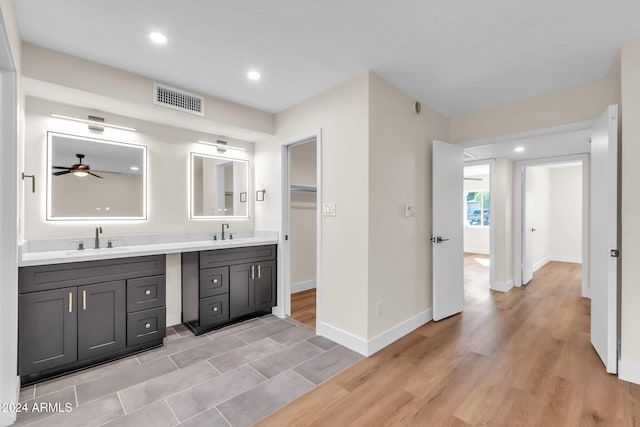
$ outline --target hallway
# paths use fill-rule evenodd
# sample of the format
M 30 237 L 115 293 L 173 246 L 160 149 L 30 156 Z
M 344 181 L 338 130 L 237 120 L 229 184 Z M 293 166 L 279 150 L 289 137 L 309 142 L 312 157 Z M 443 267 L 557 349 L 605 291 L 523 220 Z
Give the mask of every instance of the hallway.
M 437 322 L 430 322 L 388 347 L 358 363 L 262 421 L 261 426 L 304 425 L 353 425 L 466 426 L 487 425 L 506 426 L 529 425 L 541 426 L 638 425 L 640 421 L 640 386 L 622 381 L 607 373 L 590 344 L 590 301 L 580 297 L 580 264 L 551 262 L 536 272 L 530 285 L 502 293 L 467 285 L 465 310 L 462 314 Z

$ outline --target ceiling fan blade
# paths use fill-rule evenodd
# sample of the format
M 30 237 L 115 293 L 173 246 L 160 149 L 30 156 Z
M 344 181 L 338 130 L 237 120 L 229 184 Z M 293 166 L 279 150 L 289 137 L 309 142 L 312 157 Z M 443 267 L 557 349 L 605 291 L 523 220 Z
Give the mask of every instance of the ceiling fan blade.
M 122 174 L 121 172 L 117 172 L 102 170 L 93 170 L 91 171 L 104 173 L 117 174 Z
M 53 176 L 58 176 L 71 173 L 71 170 L 68 169 L 66 170 L 52 173 Z
M 92 172 L 88 171 L 88 174 L 98 178 L 102 179 L 104 178 L 100 176 L 95 174 Z
M 69 167 L 59 166 L 52 166 L 53 169 L 70 169 Z

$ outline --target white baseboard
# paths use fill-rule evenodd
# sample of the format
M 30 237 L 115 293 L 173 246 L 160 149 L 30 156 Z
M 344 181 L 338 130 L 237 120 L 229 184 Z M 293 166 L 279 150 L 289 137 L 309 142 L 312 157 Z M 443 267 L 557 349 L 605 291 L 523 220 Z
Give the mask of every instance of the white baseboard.
M 182 323 L 181 314 L 182 313 L 178 314 L 167 314 L 166 321 L 166 326 L 168 327 L 176 325 Z
M 364 356 L 368 356 L 367 352 L 368 350 L 368 345 L 367 341 L 350 333 L 343 330 L 327 324 L 323 322 L 319 322 L 316 327 L 316 334 L 322 336 L 331 340 L 360 354 Z
M 514 287 L 514 282 L 515 281 L 511 280 L 505 283 L 497 282 L 496 281 L 495 285 L 491 287 L 491 289 L 496 291 L 503 292 L 507 292 L 512 288 Z
M 421 326 L 432 320 L 432 309 L 430 308 L 396 325 L 384 332 L 369 340 L 358 337 L 350 333 L 322 322 L 317 325 L 316 333 L 329 339 L 362 355 L 367 357 L 396 341 Z
M 576 257 L 556 256 L 552 256 L 550 260 L 552 261 L 559 262 L 574 263 L 581 264 L 582 262 L 582 258 L 580 257 Z
M 537 271 L 539 269 L 551 261 L 551 257 L 547 257 L 539 261 L 533 265 L 533 272 Z
M 431 307 L 398 324 L 368 341 L 367 356 L 371 355 L 403 337 L 419 327 L 433 320 L 433 311 Z
M 620 360 L 618 366 L 618 375 L 619 379 L 636 384 L 640 384 L 640 365 Z
M 309 281 L 294 283 L 291 284 L 291 294 L 304 291 L 317 288 L 316 287 L 316 280 L 309 280 Z
M 465 253 L 470 253 L 486 255 L 490 255 L 490 254 L 489 250 L 485 249 L 463 248 Z

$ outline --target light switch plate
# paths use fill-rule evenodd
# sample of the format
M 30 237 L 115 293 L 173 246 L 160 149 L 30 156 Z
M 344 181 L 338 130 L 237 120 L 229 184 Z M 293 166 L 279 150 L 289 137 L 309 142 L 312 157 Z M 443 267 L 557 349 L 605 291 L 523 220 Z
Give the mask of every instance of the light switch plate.
M 323 216 L 336 216 L 336 207 L 335 203 L 323 203 L 322 208 L 322 212 Z
M 405 216 L 408 217 L 416 217 L 417 215 L 417 213 L 416 206 L 412 204 L 405 204 Z

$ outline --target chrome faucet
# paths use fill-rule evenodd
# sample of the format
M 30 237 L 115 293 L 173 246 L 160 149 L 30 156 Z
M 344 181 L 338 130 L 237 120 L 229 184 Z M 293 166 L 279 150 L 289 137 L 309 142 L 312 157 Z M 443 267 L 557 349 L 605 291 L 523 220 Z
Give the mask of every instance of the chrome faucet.
M 95 228 L 95 244 L 94 249 L 100 249 L 100 245 L 99 234 L 103 232 L 102 227 L 100 226 Z
M 229 227 L 229 224 L 227 223 L 223 223 L 222 226 L 221 236 L 221 240 L 225 240 L 225 227 L 226 225 L 228 231 Z

